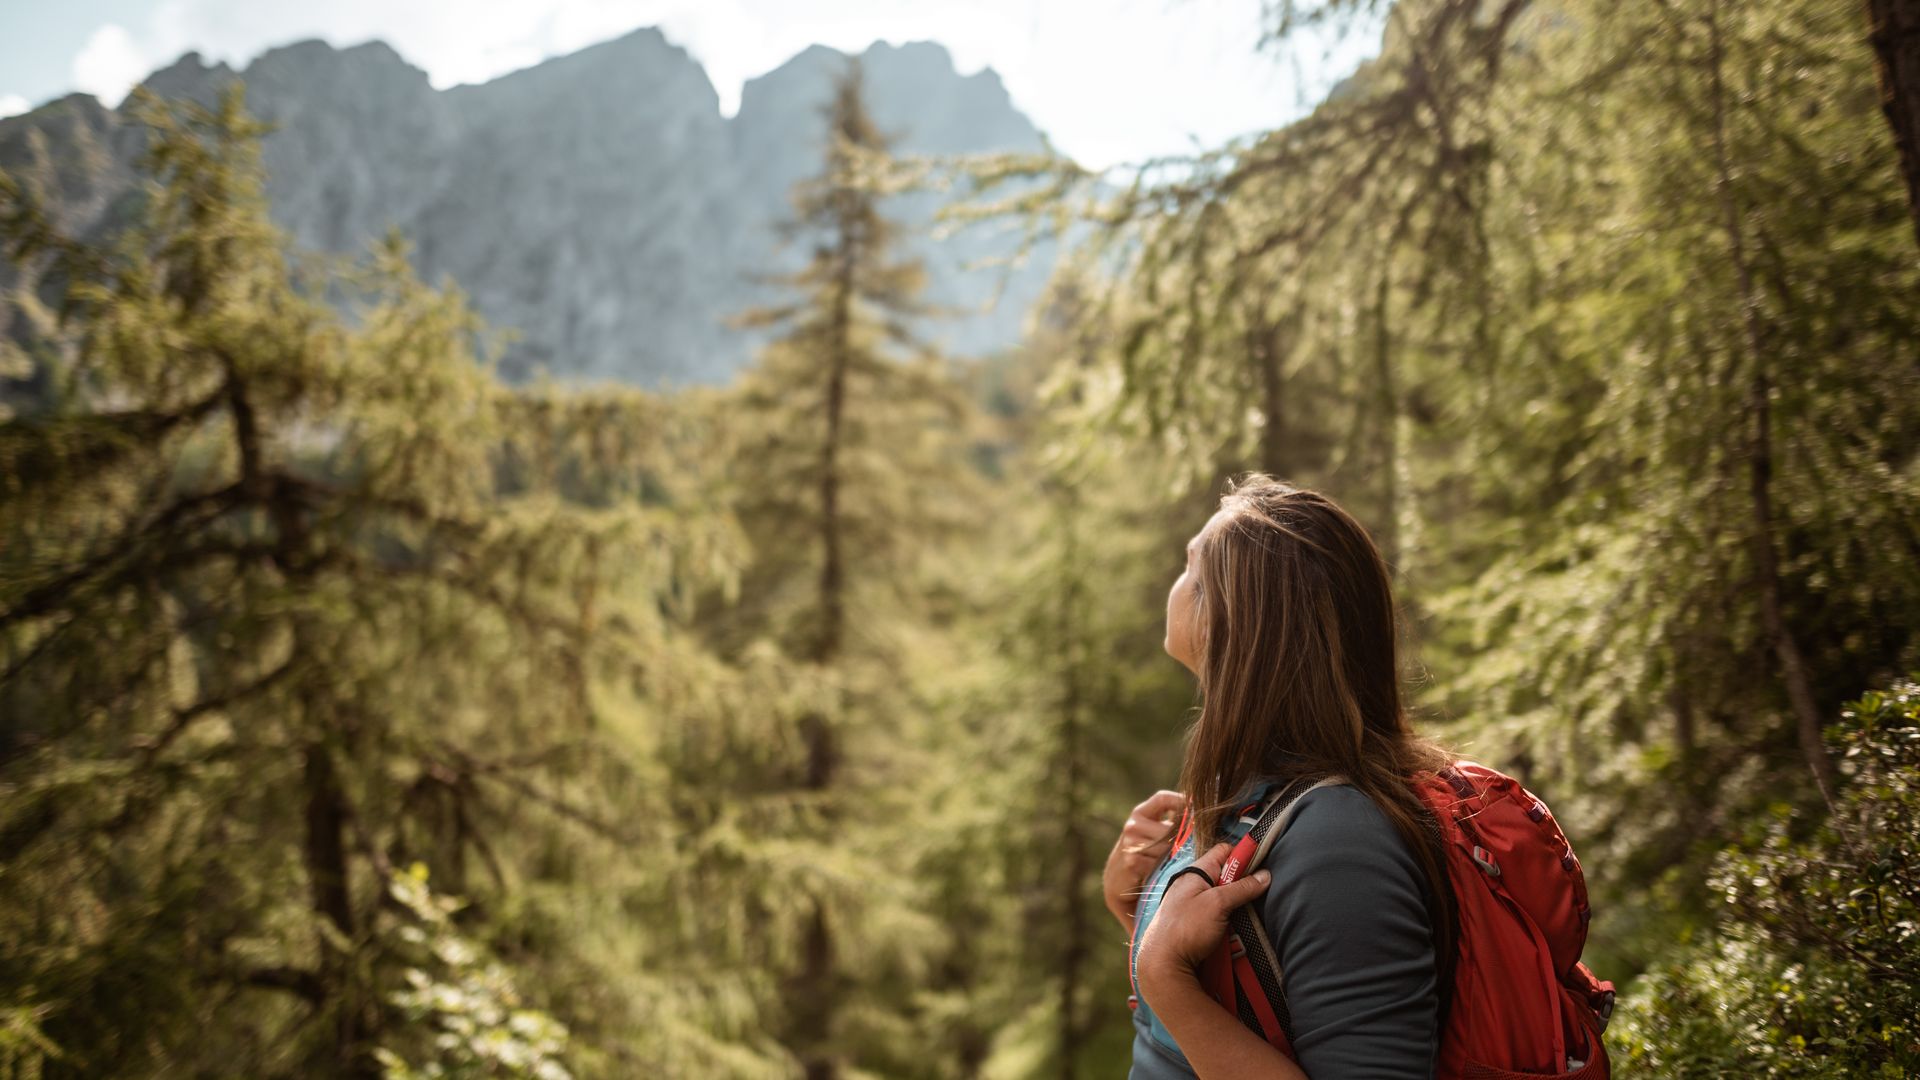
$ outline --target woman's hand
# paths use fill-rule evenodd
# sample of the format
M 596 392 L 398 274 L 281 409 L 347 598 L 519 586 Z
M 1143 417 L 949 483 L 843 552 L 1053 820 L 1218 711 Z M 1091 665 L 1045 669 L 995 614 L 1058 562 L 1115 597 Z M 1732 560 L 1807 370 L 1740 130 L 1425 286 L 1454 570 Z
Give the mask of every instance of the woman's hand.
M 1169 885 L 1140 945 L 1136 969 L 1142 995 L 1152 1004 L 1157 990 L 1184 982 L 1192 984 L 1202 963 L 1218 949 L 1228 932 L 1228 913 L 1264 893 L 1271 876 L 1263 869 L 1227 884 L 1210 887 L 1196 875 L 1181 873 Z M 1217 880 L 1229 853 L 1229 844 L 1219 843 L 1193 863 L 1204 870 L 1209 880 Z
M 1106 906 L 1131 934 L 1134 922 L 1134 911 L 1143 883 L 1170 851 L 1172 838 L 1187 800 L 1183 792 L 1160 790 L 1135 807 L 1130 814 L 1109 856 L 1103 874 L 1103 891 Z
M 1188 1065 L 1200 1080 L 1309 1080 L 1298 1064 L 1238 1019 L 1232 1005 L 1213 1000 L 1203 988 L 1197 970 L 1227 936 L 1227 913 L 1260 895 L 1268 885 L 1268 872 L 1261 870 L 1248 877 L 1211 888 L 1195 874 L 1180 874 L 1170 883 L 1140 945 L 1137 972 L 1140 993 L 1186 1055 Z M 1221 842 L 1194 862 L 1216 881 L 1229 853 L 1229 846 Z

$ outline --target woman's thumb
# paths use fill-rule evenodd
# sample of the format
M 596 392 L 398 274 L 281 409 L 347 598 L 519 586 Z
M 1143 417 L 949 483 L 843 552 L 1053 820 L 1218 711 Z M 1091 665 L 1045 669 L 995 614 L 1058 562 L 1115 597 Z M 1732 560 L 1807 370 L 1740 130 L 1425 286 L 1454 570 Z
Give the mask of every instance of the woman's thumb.
M 1254 899 L 1265 890 L 1270 881 L 1270 872 L 1262 868 L 1253 874 L 1219 886 L 1212 890 L 1224 910 L 1231 910 Z

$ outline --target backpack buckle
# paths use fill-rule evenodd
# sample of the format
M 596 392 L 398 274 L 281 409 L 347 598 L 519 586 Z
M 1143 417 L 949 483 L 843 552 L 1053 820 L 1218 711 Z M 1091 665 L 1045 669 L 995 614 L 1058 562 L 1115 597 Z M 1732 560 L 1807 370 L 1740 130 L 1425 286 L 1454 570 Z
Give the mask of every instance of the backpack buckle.
M 1597 995 L 1599 1003 L 1594 1007 L 1602 1032 L 1607 1027 L 1615 1005 L 1615 990 L 1606 990 Z
M 1485 872 L 1489 875 L 1496 878 L 1501 876 L 1501 871 L 1490 852 L 1482 846 L 1475 845 L 1472 850 L 1472 857 L 1475 863 Z

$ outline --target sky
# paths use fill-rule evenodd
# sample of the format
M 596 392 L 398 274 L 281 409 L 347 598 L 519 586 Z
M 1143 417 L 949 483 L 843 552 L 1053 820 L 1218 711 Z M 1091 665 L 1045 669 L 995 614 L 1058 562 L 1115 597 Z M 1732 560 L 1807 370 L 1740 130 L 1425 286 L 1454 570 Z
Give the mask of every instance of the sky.
M 1206 148 L 1295 118 L 1378 46 L 1378 31 L 1258 51 L 1262 0 L 549 0 L 330 0 L 324 3 L 248 0 L 0 0 L 0 116 L 15 114 L 78 89 L 116 106 L 133 84 L 190 49 L 239 68 L 268 48 L 312 37 L 345 47 L 376 38 L 386 41 L 442 88 L 484 80 L 647 26 L 657 26 L 704 65 L 728 115 L 736 109 L 743 81 L 773 69 L 812 43 L 857 53 L 875 41 L 933 40 L 947 47 L 963 75 L 991 66 L 1000 75 L 1015 103 L 1067 154 L 1086 166 L 1108 167 Z

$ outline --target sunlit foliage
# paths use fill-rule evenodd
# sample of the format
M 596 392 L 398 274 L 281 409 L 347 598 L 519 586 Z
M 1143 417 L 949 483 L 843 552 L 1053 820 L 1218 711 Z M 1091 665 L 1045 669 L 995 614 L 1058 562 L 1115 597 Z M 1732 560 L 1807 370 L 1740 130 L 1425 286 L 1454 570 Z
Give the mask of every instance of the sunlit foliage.
M 539 997 L 562 1002 L 587 1033 L 635 1029 L 651 1009 L 641 994 L 599 1008 L 585 1000 L 625 961 L 648 961 L 665 951 L 651 940 L 604 952 L 594 939 L 631 912 L 583 910 L 568 883 L 630 897 L 638 884 L 589 872 L 583 861 L 669 832 L 665 816 L 641 812 L 675 702 L 725 695 L 739 680 L 700 686 L 700 653 L 672 628 L 677 596 L 729 571 L 737 544 L 724 516 L 703 510 L 695 460 L 679 457 L 675 417 L 644 396 L 507 391 L 475 356 L 480 329 L 459 296 L 414 282 L 396 243 L 349 271 L 295 265 L 264 214 L 252 125 L 233 94 L 215 111 L 143 101 L 154 181 L 135 226 L 100 246 L 59 234 L 18 182 L 4 189 L 13 256 L 47 261 L 59 316 L 42 342 L 60 389 L 53 405 L 0 426 L 0 628 L 6 636 L 0 686 L 0 863 L 1 991 L 23 1045 L 51 1044 L 48 1075 L 147 1075 L 184 1069 L 371 1075 L 385 1033 L 406 1022 L 391 993 L 402 973 L 377 940 L 393 868 L 422 860 L 446 890 L 474 898 L 465 923 L 506 956 L 542 971 Z
M 1342 25 L 1384 24 L 1382 51 L 1304 119 L 1196 157 L 1098 177 L 1055 157 L 972 161 L 955 211 L 1083 240 L 1015 351 L 970 361 L 936 355 L 917 330 L 930 315 L 885 200 L 942 168 L 894 159 L 850 70 L 823 115 L 820 173 L 796 189 L 791 234 L 807 255 L 769 306 L 741 316 L 772 337 L 737 386 L 674 393 L 499 384 L 461 294 L 415 280 L 398 237 L 352 264 L 298 257 L 268 223 L 245 111 L 141 101 L 152 181 L 112 237 L 66 236 L 30 177 L 0 177 L 0 235 L 23 274 L 3 364 L 34 377 L 0 440 L 0 1076 L 126 1075 L 1021 1078 L 1113 1075 L 1129 1053 L 1123 939 L 1093 885 L 1126 807 L 1174 780 L 1192 683 L 1159 649 L 1164 590 L 1226 475 L 1256 468 L 1327 489 L 1368 521 L 1396 567 L 1423 721 L 1467 753 L 1520 773 L 1565 820 L 1597 894 L 1589 963 L 1627 986 L 1614 1038 L 1623 1075 L 1898 1073 L 1915 1064 L 1914 689 L 1896 680 L 1920 662 L 1920 257 L 1858 7 L 1842 1 L 1284 0 L 1248 35 L 1276 48 Z
M 1716 917 L 1712 933 L 1661 962 L 1647 978 L 1620 1040 L 1634 1076 L 1910 1076 L 1920 1069 L 1920 841 L 1920 685 L 1905 680 L 1850 704 L 1833 730 L 1833 748 L 1847 782 L 1835 815 L 1807 840 L 1794 839 L 1790 806 L 1778 805 L 1752 828 L 1758 835 L 1750 850 L 1728 851 L 1716 861 L 1711 885 Z

